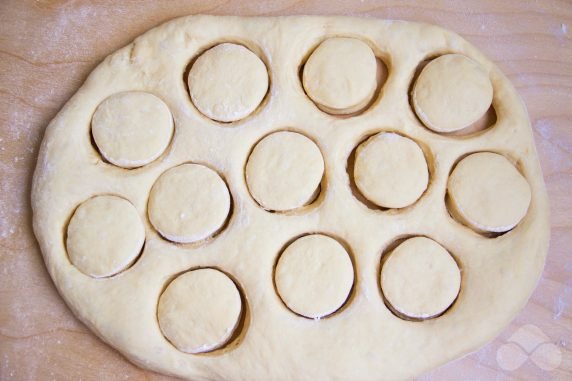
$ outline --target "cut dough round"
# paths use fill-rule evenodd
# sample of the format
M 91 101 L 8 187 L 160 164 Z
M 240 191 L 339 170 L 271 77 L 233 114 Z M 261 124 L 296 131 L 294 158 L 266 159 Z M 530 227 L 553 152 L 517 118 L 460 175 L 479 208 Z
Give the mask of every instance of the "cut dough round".
M 224 224 L 229 214 L 231 201 L 229 191 L 223 179 L 214 171 L 205 166 L 197 164 L 184 164 L 168 170 L 161 175 L 151 189 L 148 208 L 150 221 L 163 237 L 175 242 L 184 243 L 189 243 L 202 240 L 216 233 Z
M 324 163 L 321 152 L 314 142 L 300 133 L 285 131 L 281 131 L 270 134 L 257 143 L 248 159 L 246 167 L 246 179 L 251 195 L 263 208 L 274 211 L 285 211 L 295 209 L 311 203 L 318 195 L 320 188 L 320 183 L 324 173 Z
M 394 133 L 378 133 L 357 147 L 354 168 L 354 177 L 356 185 L 360 192 L 370 201 L 381 207 L 388 208 L 402 208 L 413 204 L 423 193 L 427 188 L 429 177 L 427 165 L 422 149 L 413 140 Z
M 234 282 L 225 274 L 218 270 L 210 268 L 203 268 L 184 273 L 171 282 L 160 297 L 158 307 L 157 316 L 161 330 L 166 338 L 180 351 L 193 354 L 209 352 L 222 347 L 232 338 L 239 324 L 242 312 L 241 296 Z
M 188 83 L 191 99 L 200 112 L 211 119 L 222 122 L 231 122 L 239 120 L 249 115 L 256 109 L 263 99 L 268 89 L 268 73 L 266 67 L 260 58 L 248 49 L 241 45 L 229 43 L 223 43 L 208 50 L 201 55 L 191 67 L 188 78 Z
M 112 164 L 125 168 L 134 168 L 148 164 L 160 156 L 169 145 L 174 129 L 172 116 L 168 107 L 161 99 L 149 93 L 137 91 L 130 91 L 115 94 L 105 99 L 97 108 L 92 119 L 92 134 L 95 142 L 102 156 Z
M 118 196 L 106 195 L 101 195 L 86 200 L 76 209 L 68 225 L 66 245 L 70 262 L 83 273 L 95 278 L 112 276 L 128 268 L 139 256 L 145 240 L 145 229 L 136 208 L 128 201 Z
M 303 73 L 303 86 L 308 96 L 323 110 L 332 114 L 348 114 L 360 110 L 370 102 L 375 93 L 377 85 L 376 79 L 377 65 L 376 58 L 372 50 L 367 44 L 356 38 L 335 37 L 327 39 L 318 46 L 310 56 L 304 66 Z
M 463 55 L 457 54 L 448 54 L 439 57 L 430 62 L 421 72 L 413 87 L 412 101 L 416 114 L 427 127 L 437 132 L 453 132 L 467 127 L 484 115 L 491 105 L 493 97 L 493 88 L 487 72 L 476 62 Z
M 489 152 L 483 152 L 470 155 L 460 161 L 451 174 L 448 181 L 449 206 L 453 215 L 462 222 L 477 231 L 483 233 L 492 232 L 499 233 L 508 231 L 515 227 L 526 214 L 531 200 L 531 191 L 528 182 L 514 166 L 502 155 Z
M 460 290 L 461 278 L 460 271 L 456 262 L 446 249 L 436 242 L 426 237 L 415 237 L 406 240 L 391 252 L 383 265 L 381 273 L 381 288 L 387 301 L 395 311 L 407 317 L 417 319 L 426 319 L 440 315 L 454 302 Z
M 320 234 L 313 234 L 299 238 L 288 246 L 278 259 L 275 272 L 275 282 L 278 294 L 289 309 L 296 313 L 305 317 L 317 319 L 330 315 L 342 307 L 347 300 L 353 285 L 354 277 L 353 266 L 349 255 L 341 244 L 333 238 Z

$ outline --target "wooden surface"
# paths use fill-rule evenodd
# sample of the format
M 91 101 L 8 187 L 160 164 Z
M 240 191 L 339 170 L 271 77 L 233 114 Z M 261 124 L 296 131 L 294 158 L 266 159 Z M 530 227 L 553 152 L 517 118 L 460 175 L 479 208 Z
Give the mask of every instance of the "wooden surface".
M 105 57 L 151 27 L 177 16 L 200 13 L 244 15 L 339 14 L 422 21 L 440 25 L 457 32 L 473 43 L 499 66 L 515 85 L 528 107 L 551 204 L 552 239 L 545 272 L 527 306 L 496 340 L 476 352 L 425 375 L 422 379 L 572 379 L 572 46 L 571 42 L 572 4 L 571 0 L 450 1 L 436 3 L 403 1 L 376 2 L 364 1 L 264 1 L 259 4 L 243 1 L 99 1 L 41 1 L 3 0 L 0 4 L 0 193 L 0 380 L 81 380 L 169 379 L 134 366 L 88 331 L 70 312 L 58 295 L 46 271 L 31 228 L 30 187 L 32 173 L 45 127 L 98 63 Z M 525 324 L 532 324 L 541 329 L 562 354 L 562 361 L 556 370 L 546 372 L 529 361 L 515 371 L 504 371 L 496 359 L 497 352 L 513 333 Z

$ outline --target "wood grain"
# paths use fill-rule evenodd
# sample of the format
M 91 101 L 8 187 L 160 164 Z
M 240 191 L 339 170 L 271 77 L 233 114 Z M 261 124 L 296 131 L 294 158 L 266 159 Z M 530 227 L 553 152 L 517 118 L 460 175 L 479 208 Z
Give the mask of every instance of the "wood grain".
M 199 13 L 245 15 L 338 14 L 428 22 L 454 30 L 473 43 L 499 66 L 516 86 L 528 108 L 551 202 L 552 240 L 545 271 L 537 288 L 526 307 L 498 338 L 477 352 L 446 365 L 422 377 L 426 380 L 459 379 L 504 379 L 509 380 L 572 379 L 572 165 L 572 46 L 571 42 L 572 2 L 563 0 L 451 1 L 430 2 L 394 1 L 263 1 L 115 1 L 35 1 L 3 0 L 0 4 L 0 182 L 1 199 L 0 210 L 0 380 L 109 380 L 132 379 L 165 380 L 169 378 L 139 369 L 94 336 L 71 314 L 58 295 L 46 271 L 31 228 L 30 183 L 39 145 L 46 126 L 95 66 L 105 57 L 151 27 L 174 17 Z M 503 371 L 496 359 L 496 352 L 518 328 L 531 323 L 541 329 L 562 353 L 562 361 L 558 368 L 549 372 L 539 368 L 530 361 L 515 371 Z

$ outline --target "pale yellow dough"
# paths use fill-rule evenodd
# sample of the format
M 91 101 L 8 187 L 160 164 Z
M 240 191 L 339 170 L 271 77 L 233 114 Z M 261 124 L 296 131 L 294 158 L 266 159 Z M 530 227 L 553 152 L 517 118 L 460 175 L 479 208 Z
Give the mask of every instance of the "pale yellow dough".
M 510 162 L 504 156 L 489 152 L 483 152 L 470 155 L 460 161 L 453 171 L 448 182 L 448 193 L 453 213 L 462 221 L 477 231 L 485 233 L 491 232 L 500 233 L 510 230 L 520 222 L 527 212 L 531 199 L 531 191 L 528 182 Z
M 133 168 L 145 165 L 158 158 L 165 150 L 169 144 L 173 133 L 173 123 L 171 114 L 166 104 L 159 98 L 149 93 L 134 91 L 130 91 L 112 95 L 106 99 L 97 107 L 92 120 L 92 132 L 94 140 L 101 154 L 111 163 L 124 168 Z
M 413 140 L 394 133 L 380 133 L 371 137 L 365 142 L 359 145 L 356 152 L 354 174 L 356 186 L 367 199 L 381 207 L 388 208 L 401 208 L 411 205 L 420 197 L 427 187 L 429 176 L 427 165 L 423 151 Z
M 268 75 L 264 64 L 259 57 L 245 47 L 237 44 L 223 43 L 212 48 L 200 55 L 192 66 L 188 78 L 188 84 L 191 97 L 194 104 L 203 114 L 214 120 L 222 122 L 233 122 L 246 117 L 254 111 L 261 102 L 268 89 Z
M 275 280 L 277 291 L 284 302 L 292 311 L 303 316 L 315 319 L 325 317 L 340 309 L 347 299 L 352 288 L 354 277 L 353 267 L 349 255 L 341 244 L 331 237 L 319 234 L 315 234 L 302 237 L 290 244 L 281 255 L 276 266 Z
M 439 57 L 430 62 L 421 72 L 414 85 L 412 96 L 413 105 L 417 115 L 428 128 L 438 132 L 453 132 L 469 126 L 483 116 L 490 106 L 493 98 L 493 88 L 487 72 L 479 63 L 461 54 L 448 54 Z
M 438 243 L 426 237 L 415 237 L 406 240 L 391 252 L 383 265 L 381 273 L 381 288 L 387 301 L 395 310 L 409 318 L 424 319 L 437 316 L 444 312 L 454 301 L 459 293 L 461 282 L 461 275 L 458 267 L 452 256 Z
M 40 151 L 33 181 L 32 202 L 34 230 L 48 270 L 60 294 L 77 317 L 102 340 L 141 367 L 188 380 L 279 381 L 350 380 L 371 381 L 412 379 L 446 362 L 474 351 L 498 335 L 526 304 L 543 269 L 549 235 L 548 203 L 530 125 L 524 105 L 510 82 L 491 61 L 458 35 L 435 26 L 370 18 L 296 16 L 252 18 L 209 16 L 193 16 L 173 20 L 148 32 L 104 60 L 48 126 Z M 119 169 L 94 148 L 90 137 L 93 114 L 107 98 L 130 91 L 152 94 L 167 105 L 175 126 L 169 146 L 153 162 L 133 170 Z M 121 250 L 124 261 L 109 267 L 118 275 L 97 279 L 81 271 L 68 257 L 65 235 L 74 210 L 92 197 L 112 194 L 129 201 L 145 232 L 144 249 L 138 251 L 144 235 L 137 233 L 137 245 Z M 491 206 L 512 218 L 508 221 L 484 221 L 485 228 L 518 224 L 506 234 L 492 238 L 451 218 L 451 184 L 468 154 L 494 150 L 516 162 L 530 190 L 530 200 L 513 215 L 511 205 L 523 195 L 522 178 L 502 169 L 497 187 L 477 205 L 484 210 Z M 446 312 L 423 322 L 407 320 L 386 305 L 380 279 L 382 258 L 400 239 L 424 235 L 447 249 L 462 271 L 462 286 L 457 298 L 447 310 L 459 274 L 439 267 L 426 274 L 415 261 L 392 274 L 396 282 L 421 274 L 438 299 L 408 298 L 405 312 L 419 317 Z M 493 127 L 481 133 L 462 137 L 430 131 L 420 123 L 408 101 L 416 68 L 423 60 L 451 51 L 471 60 L 452 67 L 445 65 L 435 87 L 446 89 L 452 77 L 458 95 L 435 122 L 437 127 L 460 128 L 488 107 L 492 83 L 498 119 Z M 349 91 L 333 89 L 331 96 L 345 100 L 334 108 L 351 107 L 369 98 L 375 82 L 371 79 L 373 53 L 387 63 L 390 72 L 379 97 L 363 112 L 338 118 L 318 109 L 306 92 L 300 70 L 319 44 L 340 37 L 359 42 L 360 51 L 345 49 L 332 76 L 347 75 Z M 370 135 L 391 130 L 402 137 L 385 148 L 403 159 L 392 164 L 394 170 L 372 179 L 372 195 L 391 182 L 412 182 L 391 195 L 409 207 L 386 210 L 365 206 L 347 165 L 360 144 Z M 125 240 L 141 230 L 135 223 L 122 224 L 119 209 L 112 207 L 85 225 L 81 246 L 120 248 L 92 233 L 97 226 Z M 319 240 L 313 259 L 304 263 L 304 255 L 285 260 L 300 236 Z M 479 165 L 464 179 L 477 191 L 494 177 Z M 194 282 L 194 274 L 206 267 L 226 273 Z M 406 138 L 422 147 L 432 175 L 423 191 L 428 172 L 419 149 L 411 142 L 396 150 Z M 151 147 L 157 140 L 144 136 L 139 148 Z M 90 257 L 105 265 L 104 251 Z M 433 278 L 427 274 L 452 274 Z M 130 141 L 122 134 L 121 145 Z M 141 251 L 134 264 L 127 264 Z M 228 125 L 217 121 L 237 121 Z
M 82 203 L 75 211 L 68 225 L 66 245 L 70 262 L 82 272 L 95 278 L 112 276 L 128 268 L 138 257 L 145 240 L 145 230 L 136 208 L 128 201 L 120 197 L 109 195 L 104 195 L 91 198 Z
M 370 47 L 364 42 L 356 38 L 334 37 L 323 41 L 312 53 L 305 64 L 303 71 L 303 82 L 304 88 L 309 97 L 324 111 L 334 114 L 348 114 L 361 109 L 369 103 L 373 96 L 377 87 L 376 76 L 377 67 L 376 58 Z

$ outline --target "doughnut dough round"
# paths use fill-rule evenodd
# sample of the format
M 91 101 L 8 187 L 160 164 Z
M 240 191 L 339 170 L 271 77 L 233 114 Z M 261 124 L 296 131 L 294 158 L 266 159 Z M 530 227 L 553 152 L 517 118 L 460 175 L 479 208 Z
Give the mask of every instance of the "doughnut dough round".
M 413 105 L 417 115 L 427 127 L 437 132 L 453 132 L 467 127 L 484 115 L 491 105 L 493 97 L 493 88 L 487 72 L 483 67 L 473 60 L 461 54 L 447 54 L 434 59 L 424 67 L 414 85 L 412 96 Z
M 189 243 L 205 239 L 217 232 L 223 225 L 226 220 L 230 210 L 230 197 L 228 189 L 225 183 L 216 172 L 203 165 L 195 164 L 184 164 L 168 170 L 160 176 L 153 186 L 149 198 L 149 219 L 153 225 L 163 237 L 174 242 Z
M 388 208 L 401 208 L 411 205 L 420 197 L 427 187 L 429 178 L 427 164 L 422 150 L 413 140 L 394 133 L 385 133 L 381 132 L 371 137 L 357 148 L 354 167 L 354 177 L 357 188 L 370 201 L 381 207 Z
M 290 244 L 281 255 L 276 265 L 275 280 L 277 291 L 286 306 L 299 315 L 315 319 L 327 316 L 341 308 L 346 301 L 352 288 L 354 277 L 353 266 L 348 253 L 340 243 L 331 237 L 319 233 L 302 237 Z
M 136 208 L 128 201 L 120 197 L 109 195 L 100 195 L 89 199 L 82 203 L 75 211 L 68 225 L 66 245 L 70 261 L 76 267 L 85 274 L 95 278 L 112 276 L 128 268 L 138 257 L 145 240 L 145 230 Z
M 242 307 L 240 294 L 234 282 L 226 275 L 217 269 L 205 268 L 190 271 L 179 276 L 170 283 L 159 299 L 157 317 L 161 330 L 167 339 L 176 347 L 183 352 L 196 354 L 213 351 L 227 343 L 234 333 L 240 319 Z
M 436 242 L 426 237 L 414 237 L 403 242 L 391 252 L 382 267 L 381 276 L 381 288 L 388 303 L 399 313 L 409 318 L 420 319 L 425 319 L 437 316 L 444 312 L 454 301 L 459 293 L 461 282 L 461 277 L 459 269 L 455 261 L 448 251 Z
M 268 89 L 268 75 L 266 67 L 259 57 L 242 45 L 227 43 L 223 43 L 212 48 L 201 54 L 191 67 L 188 78 L 188 83 L 191 99 L 200 112 L 214 120 L 222 122 L 232 122 L 245 118 L 255 110 L 261 102 Z
M 107 98 L 97 107 L 92 120 L 92 132 L 94 140 L 102 156 L 114 165 L 125 168 L 133 168 L 143 166 L 157 159 L 165 150 L 169 144 L 173 133 L 173 123 L 171 114 L 166 104 L 159 98 L 149 93 L 137 91 L 129 91 L 115 94 Z
M 549 238 L 548 204 L 530 122 L 520 97 L 501 71 L 468 42 L 452 32 L 430 25 L 365 18 L 304 16 L 247 18 L 214 16 L 192 16 L 171 21 L 148 32 L 102 61 L 46 129 L 32 185 L 33 224 L 47 269 L 67 305 L 90 330 L 138 366 L 187 380 L 301 380 L 350 380 L 371 381 L 412 379 L 446 362 L 474 351 L 497 336 L 524 307 L 542 271 Z M 453 51 L 477 62 L 495 87 L 496 125 L 479 134 L 461 137 L 432 133 L 420 125 L 407 100 L 412 72 L 426 57 Z M 200 268 L 216 268 L 228 275 L 242 295 L 242 318 L 230 340 L 219 349 L 205 354 L 190 354 L 179 349 L 166 338 L 157 318 L 160 296 L 174 278 Z M 468 154 L 495 149 L 515 161 L 529 184 L 531 200 L 526 214 L 511 232 L 494 238 L 473 231 L 451 218 L 446 202 L 448 178 L 457 163 Z M 430 237 L 452 253 L 462 272 L 461 290 L 451 309 L 427 322 L 408 321 L 387 306 L 380 286 L 381 258 L 395 241 L 414 235 Z M 315 107 L 303 90 L 300 69 L 317 45 L 337 35 L 363 41 L 390 64 L 391 72 L 380 96 L 365 112 L 350 118 L 334 118 Z M 113 194 L 130 201 L 145 227 L 145 245 L 136 263 L 114 277 L 97 279 L 82 273 L 68 258 L 65 236 L 69 220 L 78 206 L 95 195 Z M 199 112 L 189 98 L 186 73 L 189 65 L 210 47 L 227 43 L 248 45 L 267 65 L 271 86 L 255 114 L 231 125 L 214 122 Z M 127 91 L 142 91 L 157 96 L 168 105 L 176 127 L 169 148 L 151 164 L 129 171 L 104 162 L 90 139 L 92 116 L 105 98 Z M 354 267 L 354 284 L 342 308 L 328 307 L 318 313 L 336 312 L 321 319 L 309 319 L 290 310 L 276 290 L 275 271 L 280 254 L 300 236 L 326 234 L 343 244 Z M 362 206 L 347 162 L 364 138 L 385 129 L 410 138 L 430 154 L 431 183 L 418 201 L 403 209 L 382 210 Z M 277 131 L 298 131 L 318 147 L 321 155 L 310 156 L 297 174 L 305 173 L 319 156 L 316 175 L 297 184 L 310 190 L 286 208 L 312 203 L 290 212 L 272 213 L 256 202 L 245 169 L 257 143 Z M 189 182 L 184 165 L 203 166 L 190 174 L 211 174 Z M 179 214 L 195 207 L 200 212 L 183 224 Z M 287 157 L 286 163 L 297 163 L 295 146 Z M 334 278 L 330 286 L 340 288 L 340 280 L 349 283 L 347 278 Z M 203 68 L 215 84 L 214 66 Z M 243 89 L 248 93 L 255 87 L 250 79 Z M 168 239 L 188 241 L 207 237 L 186 245 Z M 276 183 L 288 182 L 288 177 L 277 177 Z M 321 183 L 318 200 L 311 201 Z M 176 186 L 169 180 L 174 169 Z M 188 327 L 176 329 L 182 334 Z
M 326 40 L 319 45 L 310 56 L 304 66 L 303 73 L 303 85 L 307 94 L 316 104 L 321 109 L 332 114 L 348 114 L 360 110 L 370 102 L 375 92 L 377 85 L 376 78 L 377 64 L 375 55 L 369 46 L 364 42 L 356 38 L 334 37 Z
M 453 214 L 464 223 L 479 232 L 484 233 L 492 232 L 501 233 L 512 229 L 520 222 L 527 212 L 531 201 L 531 192 L 529 184 L 516 168 L 502 155 L 489 152 L 483 152 L 470 155 L 460 161 L 453 171 L 448 181 L 448 193 Z
M 279 131 L 265 137 L 257 143 L 248 159 L 246 167 L 246 179 L 250 193 L 257 202 L 267 210 L 280 211 L 286 211 L 298 208 L 312 202 L 316 197 L 320 189 L 320 184 L 324 171 L 324 162 L 320 150 L 312 140 L 299 133 L 287 131 Z

